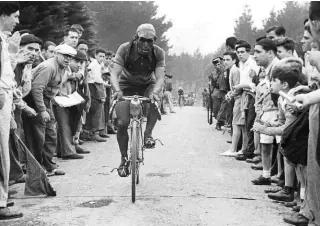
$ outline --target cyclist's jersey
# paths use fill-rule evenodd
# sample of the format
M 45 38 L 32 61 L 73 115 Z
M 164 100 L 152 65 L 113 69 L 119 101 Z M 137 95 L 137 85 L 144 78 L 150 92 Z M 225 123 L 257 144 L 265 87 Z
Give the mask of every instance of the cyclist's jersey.
M 123 70 L 120 76 L 119 81 L 120 88 L 122 89 L 134 86 L 144 86 L 150 84 L 155 83 L 155 77 L 154 73 L 156 68 L 165 67 L 165 53 L 161 48 L 156 45 L 154 45 L 153 49 L 148 56 L 142 56 L 138 54 L 138 49 L 136 40 L 131 42 L 128 42 L 121 45 L 118 50 L 115 57 L 113 58 L 113 62 L 122 66 Z
M 181 89 L 178 90 L 178 95 L 184 95 L 184 91 Z

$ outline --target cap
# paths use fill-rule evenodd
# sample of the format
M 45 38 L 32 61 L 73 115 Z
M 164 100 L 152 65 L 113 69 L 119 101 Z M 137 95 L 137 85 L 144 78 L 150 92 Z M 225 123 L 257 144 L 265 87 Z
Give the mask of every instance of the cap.
M 240 48 L 242 48 L 251 49 L 251 45 L 249 43 L 245 42 L 236 46 L 236 50 Z
M 151 24 L 144 24 L 140 25 L 137 29 L 136 34 L 139 36 L 137 37 L 141 37 L 149 39 L 154 39 L 156 36 L 156 32 L 154 26 Z
M 62 54 L 69 55 L 73 57 L 77 54 L 77 51 L 72 47 L 66 44 L 60 44 L 62 45 L 58 45 L 55 50 L 57 51 L 55 52 Z
M 23 36 L 22 37 L 20 43 L 21 47 L 22 46 L 32 43 L 39 43 L 37 44 L 42 45 L 42 43 L 41 39 L 38 38 L 32 34 L 27 34 Z
M 272 40 L 268 38 L 263 38 L 265 39 L 260 39 L 262 40 L 258 41 L 256 45 L 258 45 L 262 46 L 265 50 L 269 51 L 272 50 L 276 52 L 277 52 L 277 47 L 276 43 Z
M 77 50 L 76 49 L 77 53 L 74 57 L 74 59 L 82 61 L 86 61 L 87 59 L 87 58 L 86 54 L 81 51 Z

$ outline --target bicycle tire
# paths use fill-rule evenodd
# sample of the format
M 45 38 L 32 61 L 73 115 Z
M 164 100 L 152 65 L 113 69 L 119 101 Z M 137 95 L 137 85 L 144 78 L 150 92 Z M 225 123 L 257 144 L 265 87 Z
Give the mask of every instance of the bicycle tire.
M 135 203 L 136 197 L 136 186 L 138 179 L 137 177 L 139 173 L 138 171 L 139 169 L 138 155 L 137 154 L 139 150 L 139 137 L 140 137 L 138 125 L 136 121 L 133 121 L 131 129 L 131 166 L 132 186 L 132 202 Z

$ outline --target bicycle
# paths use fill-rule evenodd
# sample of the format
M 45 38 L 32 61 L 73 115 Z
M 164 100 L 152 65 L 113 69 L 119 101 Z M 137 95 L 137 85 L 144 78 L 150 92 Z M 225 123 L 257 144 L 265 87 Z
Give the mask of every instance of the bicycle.
M 130 123 L 128 128 L 130 129 L 129 142 L 130 155 L 128 160 L 129 164 L 129 176 L 131 173 L 132 179 L 132 187 L 131 191 L 132 201 L 134 203 L 136 199 L 136 185 L 139 184 L 139 175 L 140 163 L 144 164 L 144 150 L 145 150 L 143 133 L 142 130 L 142 126 L 145 121 L 145 117 L 143 114 L 143 103 L 150 103 L 151 101 L 149 98 L 136 95 L 132 96 L 125 96 L 121 98 L 126 101 L 130 101 Z M 109 113 L 112 113 L 118 100 L 114 100 L 111 108 Z M 156 101 L 155 104 L 159 114 L 159 117 L 161 117 L 161 112 Z M 162 119 L 158 118 L 160 120 Z

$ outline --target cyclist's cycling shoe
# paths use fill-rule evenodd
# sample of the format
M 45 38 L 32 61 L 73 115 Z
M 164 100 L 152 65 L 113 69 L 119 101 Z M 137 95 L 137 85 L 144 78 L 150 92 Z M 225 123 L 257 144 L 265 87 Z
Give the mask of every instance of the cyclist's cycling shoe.
M 144 142 L 145 148 L 149 149 L 153 149 L 154 148 L 156 143 L 154 139 L 151 137 L 146 137 Z
M 154 139 L 151 137 L 146 137 L 145 139 L 144 146 L 145 148 L 150 149 L 155 148 L 156 141 L 159 141 L 161 144 L 162 145 L 164 144 L 158 139 Z
M 120 177 L 125 177 L 129 176 L 129 160 L 128 162 L 127 157 L 123 157 L 122 156 L 120 166 L 117 168 L 118 174 Z

